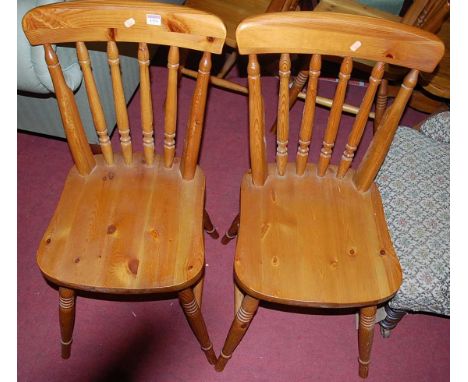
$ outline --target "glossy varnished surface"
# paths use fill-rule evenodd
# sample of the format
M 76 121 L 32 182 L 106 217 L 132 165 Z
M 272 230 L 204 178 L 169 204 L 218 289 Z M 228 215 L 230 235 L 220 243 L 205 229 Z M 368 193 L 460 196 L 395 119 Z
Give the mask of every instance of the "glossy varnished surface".
M 317 177 L 315 165 L 308 164 L 304 177 L 296 175 L 294 164 L 289 163 L 284 177 L 277 175 L 275 166 L 270 164 L 268 178 L 262 187 L 253 186 L 250 173 L 244 176 L 241 191 L 241 220 L 235 262 L 236 280 L 244 291 L 259 299 L 295 305 L 323 307 L 371 305 L 386 300 L 398 290 L 402 279 L 400 266 L 396 257 L 387 229 L 379 193 L 374 184 L 367 193 L 358 192 L 352 182 L 352 170 L 342 179 L 336 179 L 336 167 L 330 166 L 324 178 Z
M 204 185 L 204 175 L 199 167 L 192 181 L 186 181 L 182 179 L 177 158 L 172 168 L 166 168 L 160 158 L 156 157 L 153 166 L 143 165 L 141 154 L 135 152 L 133 165 L 127 166 L 120 155 L 116 154 L 114 166 L 106 165 L 101 155 L 96 156 L 97 165 L 87 177 L 79 176 L 75 166 L 70 171 L 57 208 L 40 244 L 37 256 L 39 266 L 45 277 L 61 285 L 87 290 L 122 293 L 135 293 L 179 290 L 194 283 L 201 275 L 204 264 L 204 248 L 202 232 Z

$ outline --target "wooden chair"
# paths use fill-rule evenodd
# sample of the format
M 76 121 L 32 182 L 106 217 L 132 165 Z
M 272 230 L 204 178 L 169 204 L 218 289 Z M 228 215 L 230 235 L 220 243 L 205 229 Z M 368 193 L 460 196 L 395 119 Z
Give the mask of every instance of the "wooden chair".
M 211 83 L 222 88 L 242 93 L 247 94 L 247 88 L 233 82 L 224 79 L 235 64 L 238 56 L 236 36 L 235 35 L 236 29 L 240 22 L 248 17 L 265 13 L 295 10 L 300 0 L 257 0 L 253 1 L 249 0 L 187 0 L 184 5 L 217 15 L 223 21 L 226 26 L 227 32 L 225 45 L 229 47 L 231 51 L 218 74 L 211 78 Z M 182 74 L 196 79 L 197 73 L 181 65 L 180 69 Z
M 32 45 L 44 44 L 45 57 L 53 82 L 70 150 L 75 164 L 70 170 L 57 208 L 39 246 L 37 260 L 40 269 L 47 280 L 59 286 L 59 314 L 63 359 L 70 356 L 75 310 L 75 294 L 79 290 L 111 294 L 141 294 L 171 292 L 177 293 L 185 315 L 209 362 L 214 364 L 216 357 L 200 310 L 204 276 L 204 252 L 203 223 L 205 176 L 197 164 L 211 63 L 211 53 L 220 53 L 224 44 L 225 28 L 221 20 L 215 16 L 184 7 L 150 2 L 112 0 L 67 2 L 38 7 L 25 14 L 22 27 Z M 60 64 L 50 44 L 75 42 L 103 155 L 93 155 L 86 140 L 73 94 L 64 81 Z M 143 153 L 133 152 L 119 63 L 118 42 L 135 42 L 140 68 L 141 113 L 143 136 Z M 184 149 L 181 157 L 175 157 L 175 143 L 177 104 L 177 73 L 179 48 L 188 48 L 205 52 L 201 60 L 188 123 Z M 117 153 L 112 150 L 85 42 L 106 41 L 122 152 Z M 168 45 L 168 83 L 164 127 L 164 154 L 156 155 L 154 146 L 152 101 L 150 88 L 148 44 Z
M 351 14 L 378 18 L 415 26 L 433 33 L 438 32 L 448 15 L 450 9 L 448 0 L 415 0 L 402 17 L 367 6 L 355 0 L 321 0 L 314 9 L 315 12 L 327 12 Z M 449 88 L 449 71 L 448 46 L 441 64 L 442 68 L 438 68 L 436 76 L 423 75 L 425 92 L 415 91 L 410 100 L 410 105 L 418 110 L 430 113 L 446 109 L 445 103 L 427 96 L 427 91 L 441 97 L 448 98 Z M 388 80 L 395 80 L 400 81 L 406 73 L 402 68 L 396 68 L 391 66 L 386 68 L 385 80 L 383 81 L 376 101 L 374 125 L 376 130 L 386 108 L 388 96 L 394 97 L 398 91 L 398 87 L 388 86 Z M 305 95 L 302 91 L 308 78 L 308 70 L 305 66 L 295 78 L 290 90 L 290 109 L 295 103 L 298 98 L 305 99 Z M 363 60 L 358 60 L 355 65 L 365 72 L 370 72 L 374 63 Z M 347 106 L 344 110 L 350 113 L 357 114 L 357 109 Z M 440 36 L 447 47 L 447 32 Z M 271 126 L 271 131 L 276 132 L 276 122 Z M 331 103 L 319 103 L 323 106 L 331 107 Z
M 397 292 L 402 280 L 401 269 L 389 236 L 379 191 L 373 181 L 386 155 L 402 114 L 418 78 L 419 71 L 433 71 L 442 56 L 445 46 L 436 36 L 416 28 L 388 21 L 359 16 L 310 12 L 288 12 L 247 18 L 237 29 L 237 38 L 240 54 L 248 54 L 250 153 L 251 170 L 243 177 L 241 188 L 240 226 L 234 263 L 235 291 L 235 316 L 215 369 L 221 371 L 246 332 L 261 300 L 290 305 L 321 308 L 358 308 L 360 314 L 359 335 L 359 375 L 364 378 L 368 375 L 376 305 L 389 299 Z M 329 165 L 339 125 L 347 85 L 356 57 L 376 61 L 368 85 L 339 165 Z M 392 106 L 388 108 L 363 160 L 356 169 L 350 167 L 361 138 L 386 63 L 403 66 L 411 69 L 405 78 Z M 343 57 L 336 91 L 324 136 L 321 152 L 317 162 L 308 164 L 308 153 L 313 131 L 317 82 L 321 70 L 322 54 Z M 257 54 L 280 53 L 277 148 L 276 164 L 267 163 L 263 103 Z M 290 54 L 311 54 L 310 75 L 300 132 L 295 163 L 288 163 L 289 98 Z

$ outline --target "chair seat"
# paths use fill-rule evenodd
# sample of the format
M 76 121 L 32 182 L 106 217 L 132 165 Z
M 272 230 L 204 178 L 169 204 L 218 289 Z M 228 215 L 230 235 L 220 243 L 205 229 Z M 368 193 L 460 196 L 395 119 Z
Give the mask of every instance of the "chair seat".
M 78 289 L 116 293 L 143 293 L 180 290 L 196 281 L 201 276 L 204 265 L 204 246 L 202 225 L 205 179 L 201 169 L 197 168 L 194 179 L 190 181 L 183 180 L 180 174 L 178 161 L 169 169 L 165 168 L 162 160 L 156 157 L 154 165 L 148 166 L 143 163 L 141 155 L 134 154 L 133 165 L 125 165 L 120 155 L 115 155 L 115 164 L 111 166 L 106 165 L 101 155 L 96 156 L 97 165 L 91 173 L 85 177 L 79 175 L 74 166 L 69 173 L 57 208 L 41 242 L 37 256 L 39 266 L 45 277 L 58 284 Z
M 353 170 L 342 179 L 336 179 L 336 167 L 330 166 L 324 178 L 316 177 L 316 165 L 309 164 L 303 177 L 296 176 L 294 164 L 289 163 L 284 177 L 277 175 L 275 165 L 269 164 L 269 175 L 263 187 L 253 186 L 250 173 L 244 176 L 241 189 L 241 206 L 240 225 L 235 262 L 235 277 L 240 287 L 253 296 L 263 300 L 293 305 L 317 307 L 349 307 L 375 304 L 387 300 L 397 292 L 402 280 L 401 269 L 393 248 L 385 220 L 379 192 L 374 184 L 367 193 L 358 193 L 352 182 Z

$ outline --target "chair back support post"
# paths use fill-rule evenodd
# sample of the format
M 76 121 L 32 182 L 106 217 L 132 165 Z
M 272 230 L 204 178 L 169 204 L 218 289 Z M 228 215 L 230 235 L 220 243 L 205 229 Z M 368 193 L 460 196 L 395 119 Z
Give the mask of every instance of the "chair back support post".
M 257 57 L 254 53 L 249 56 L 249 61 L 247 70 L 248 74 L 249 96 L 249 141 L 252 178 L 254 185 L 261 186 L 264 184 L 268 174 L 267 166 L 266 149 L 264 118 L 264 104 L 261 89 L 260 68 Z
M 397 129 L 399 122 L 414 88 L 417 83 L 419 71 L 413 68 L 406 76 L 393 104 L 386 110 L 381 123 L 370 145 L 353 178 L 353 181 L 357 189 L 362 192 L 366 192 L 372 184 L 379 170 L 385 159 Z
M 77 169 L 80 174 L 84 176 L 88 174 L 92 171 L 96 164 L 95 160 L 90 148 L 83 128 L 78 109 L 73 93 L 66 83 L 61 68 L 58 58 L 51 45 L 47 43 L 48 44 L 44 44 L 45 58 L 54 87 L 65 133 L 71 153 Z
M 76 47 L 78 59 L 82 70 L 90 108 L 96 132 L 98 136 L 100 147 L 105 160 L 108 165 L 112 165 L 114 161 L 113 153 L 111 143 L 108 134 L 106 122 L 97 87 L 92 73 L 91 62 L 88 51 L 84 42 L 77 42 Z
M 208 85 L 210 76 L 211 64 L 211 53 L 207 52 L 204 52 L 199 64 L 199 67 L 197 79 L 192 101 L 189 119 L 186 132 L 186 136 L 184 144 L 184 149 L 182 157 L 181 168 L 180 168 L 182 176 L 185 180 L 189 180 L 193 179 L 197 165 L 203 125 L 207 94 Z
M 164 161 L 165 167 L 170 168 L 172 167 L 175 154 L 175 141 L 177 118 L 177 99 L 179 58 L 179 51 L 178 47 L 172 46 L 169 48 L 167 68 L 168 66 L 168 83 L 166 96 L 165 113 L 164 142 Z

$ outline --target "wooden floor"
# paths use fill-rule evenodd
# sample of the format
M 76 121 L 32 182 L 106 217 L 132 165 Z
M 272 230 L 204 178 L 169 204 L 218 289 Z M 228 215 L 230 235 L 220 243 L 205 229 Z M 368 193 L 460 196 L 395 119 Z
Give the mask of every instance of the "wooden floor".
M 241 219 L 235 263 L 236 278 L 241 288 L 259 299 L 287 304 L 320 307 L 371 305 L 385 300 L 398 290 L 402 279 L 401 270 L 387 230 L 379 192 L 375 185 L 366 193 L 357 192 L 351 180 L 353 170 L 340 180 L 336 178 L 336 167 L 332 166 L 323 178 L 316 177 L 316 165 L 308 165 L 305 176 L 296 176 L 294 164 L 289 163 L 285 177 L 277 175 L 275 165 L 270 165 L 268 178 L 264 186 L 258 188 L 252 184 L 250 173 L 244 176 L 241 191 Z
M 81 177 L 74 167 L 69 174 L 57 208 L 40 244 L 37 256 L 37 261 L 45 277 L 59 284 L 80 289 L 105 292 L 132 293 L 170 291 L 178 290 L 192 283 L 201 275 L 204 265 L 204 248 L 202 226 L 205 178 L 199 167 L 193 181 L 184 181 L 180 174 L 178 162 L 170 169 L 166 169 L 158 157 L 152 166 L 143 165 L 141 155 L 135 154 L 132 166 L 126 166 L 121 156 L 116 155 L 114 166 L 107 166 L 100 154 L 96 156 L 98 165 L 89 176 Z

